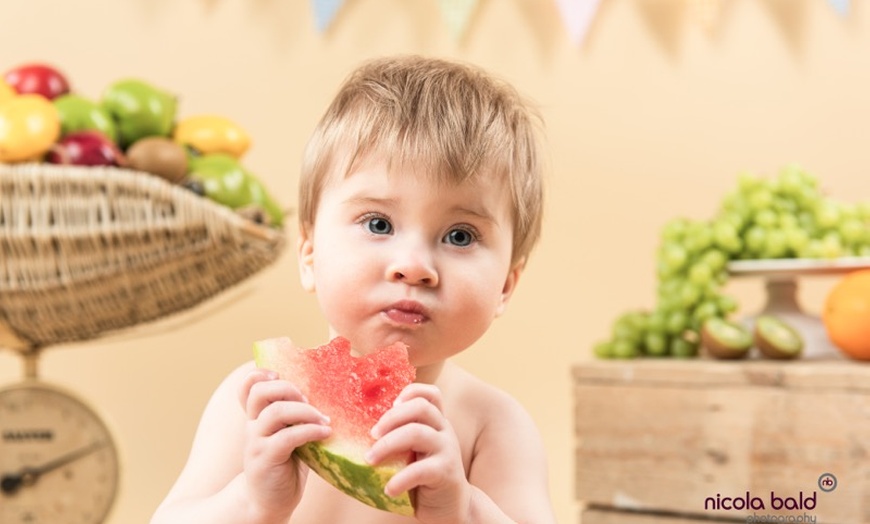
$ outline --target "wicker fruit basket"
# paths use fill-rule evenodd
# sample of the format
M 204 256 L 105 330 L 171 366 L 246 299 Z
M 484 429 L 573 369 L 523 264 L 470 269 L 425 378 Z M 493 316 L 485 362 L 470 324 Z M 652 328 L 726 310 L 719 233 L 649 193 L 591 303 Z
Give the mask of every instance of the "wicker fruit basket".
M 22 347 L 33 349 L 65 342 L 85 340 L 188 309 L 243 280 L 277 260 L 285 245 L 284 232 L 257 224 L 220 205 L 152 175 L 119 168 L 70 167 L 47 164 L 0 165 L 0 330 Z M 0 337 L 0 347 L 10 345 Z

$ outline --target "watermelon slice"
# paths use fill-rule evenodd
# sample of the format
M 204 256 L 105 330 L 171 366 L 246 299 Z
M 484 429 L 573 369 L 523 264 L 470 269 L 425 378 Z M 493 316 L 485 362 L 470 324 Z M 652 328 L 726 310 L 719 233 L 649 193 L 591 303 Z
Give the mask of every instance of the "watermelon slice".
M 373 507 L 408 516 L 413 515 L 410 493 L 406 492 L 396 497 L 389 497 L 384 492 L 384 486 L 395 473 L 410 462 L 411 456 L 397 457 L 372 468 L 365 460 L 364 455 L 374 442 L 370 430 L 394 401 L 403 388 L 415 379 L 415 368 L 409 364 L 407 346 L 398 342 L 361 357 L 352 357 L 349 340 L 339 336 L 325 345 L 311 349 L 299 349 L 286 337 L 258 341 L 254 345 L 254 356 L 257 366 L 276 371 L 280 377 L 292 381 L 308 399 L 311 404 L 331 419 L 332 433 L 328 439 L 309 443 L 296 449 L 297 456 L 325 480 L 347 494 Z

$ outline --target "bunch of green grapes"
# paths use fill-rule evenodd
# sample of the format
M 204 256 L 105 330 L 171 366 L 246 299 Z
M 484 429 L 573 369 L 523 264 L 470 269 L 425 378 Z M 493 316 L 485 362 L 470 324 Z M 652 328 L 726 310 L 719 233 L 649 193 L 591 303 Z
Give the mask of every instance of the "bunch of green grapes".
M 632 358 L 643 355 L 656 356 L 691 357 L 697 355 L 700 343 L 700 327 L 707 318 L 718 317 L 725 318 L 738 308 L 735 300 L 721 291 L 728 278 L 728 261 L 744 259 L 808 258 L 835 258 L 847 256 L 870 256 L 870 205 L 842 203 L 824 196 L 814 176 L 796 167 L 786 167 L 776 177 L 766 178 L 745 174 L 739 177 L 737 188 L 725 197 L 717 214 L 711 220 L 695 221 L 681 218 L 670 221 L 664 226 L 656 256 L 656 269 L 658 281 L 656 306 L 650 311 L 629 311 L 619 316 L 613 324 L 610 338 L 594 345 L 594 353 L 601 358 Z

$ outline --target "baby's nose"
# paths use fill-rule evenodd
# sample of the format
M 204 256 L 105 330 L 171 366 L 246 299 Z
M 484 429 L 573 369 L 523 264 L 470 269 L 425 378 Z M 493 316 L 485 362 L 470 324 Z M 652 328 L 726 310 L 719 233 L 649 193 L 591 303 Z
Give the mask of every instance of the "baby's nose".
M 424 250 L 418 249 L 410 249 L 398 255 L 388 267 L 386 276 L 390 281 L 401 282 L 410 285 L 416 285 L 433 287 L 438 284 L 438 274 L 430 257 Z

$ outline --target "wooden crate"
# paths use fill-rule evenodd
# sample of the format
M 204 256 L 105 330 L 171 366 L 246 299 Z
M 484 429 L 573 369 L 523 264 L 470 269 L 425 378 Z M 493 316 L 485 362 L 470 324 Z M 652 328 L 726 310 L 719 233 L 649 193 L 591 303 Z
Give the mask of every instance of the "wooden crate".
M 870 523 L 870 366 L 844 360 L 779 362 L 756 360 L 733 362 L 704 360 L 641 360 L 627 361 L 595 361 L 578 365 L 573 370 L 575 405 L 576 459 L 576 495 L 583 508 L 581 524 L 647 524 L 711 522 L 751 522 L 750 516 L 786 517 L 779 522 L 809 522 L 842 523 Z M 826 472 L 837 478 L 836 490 L 821 491 L 818 480 Z M 732 499 L 741 499 L 765 506 L 757 509 L 724 509 L 742 504 Z M 775 504 L 804 498 L 803 508 L 792 505 L 775 510 Z
M 605 508 L 588 508 L 583 510 L 580 523 L 611 524 L 733 524 L 736 520 L 713 518 L 697 518 L 687 515 L 652 512 L 628 511 Z

